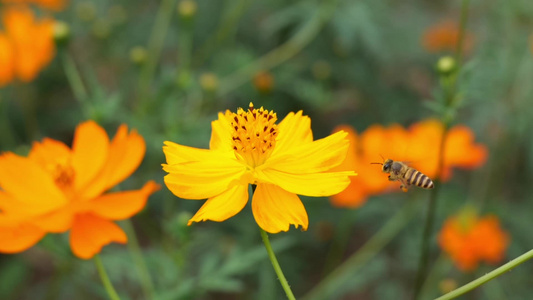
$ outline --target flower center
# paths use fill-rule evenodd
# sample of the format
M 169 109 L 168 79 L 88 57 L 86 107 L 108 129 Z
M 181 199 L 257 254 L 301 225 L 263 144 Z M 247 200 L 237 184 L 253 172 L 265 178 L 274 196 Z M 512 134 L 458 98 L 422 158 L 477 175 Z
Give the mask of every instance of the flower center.
M 73 185 L 75 174 L 74 168 L 72 166 L 67 160 L 58 160 L 48 166 L 48 169 L 54 179 L 57 186 L 63 190 L 67 190 Z
M 278 133 L 278 128 L 276 124 L 277 119 L 276 112 L 265 110 L 262 107 L 256 110 L 251 102 L 247 111 L 241 108 L 235 113 L 227 114 L 226 116 L 230 122 L 234 130 L 232 134 L 233 144 L 233 148 L 246 162 L 251 167 L 256 167 L 264 163 L 271 154 L 276 144 L 276 137 Z

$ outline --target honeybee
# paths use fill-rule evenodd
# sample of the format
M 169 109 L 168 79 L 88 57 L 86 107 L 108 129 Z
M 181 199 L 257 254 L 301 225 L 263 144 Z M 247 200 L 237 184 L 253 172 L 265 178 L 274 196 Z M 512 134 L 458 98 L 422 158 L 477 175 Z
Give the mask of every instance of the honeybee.
M 404 163 L 399 161 L 393 161 L 392 159 L 388 159 L 381 163 L 371 163 L 374 164 L 379 164 L 383 166 L 382 171 L 389 174 L 388 179 L 391 181 L 396 181 L 398 180 L 402 183 L 400 187 L 404 192 L 407 192 L 409 186 L 414 185 L 426 189 L 430 189 L 434 188 L 434 183 L 429 177 Z

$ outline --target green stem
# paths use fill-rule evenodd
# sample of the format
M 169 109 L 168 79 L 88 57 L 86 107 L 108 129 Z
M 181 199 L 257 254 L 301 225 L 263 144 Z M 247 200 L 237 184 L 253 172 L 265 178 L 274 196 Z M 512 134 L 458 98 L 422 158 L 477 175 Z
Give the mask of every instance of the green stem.
M 128 219 L 123 222 L 124 228 L 126 230 L 128 238 L 128 249 L 131 255 L 136 267 L 139 277 L 140 277 L 141 287 L 146 298 L 147 299 L 155 299 L 154 288 L 151 277 L 141 251 L 132 222 Z
M 435 180 L 435 187 L 431 192 L 427 210 L 420 250 L 421 255 L 419 260 L 417 273 L 415 281 L 415 285 L 413 299 L 417 299 L 420 293 L 422 287 L 427 276 L 430 251 L 430 241 L 433 231 L 435 215 L 436 214 L 437 200 L 438 193 L 440 189 L 440 180 L 438 180 L 443 170 L 444 162 L 444 154 L 446 138 L 448 130 L 448 125 L 445 124 L 440 142 L 437 172 L 437 176 Z
M 162 0 L 161 4 L 160 4 L 150 36 L 148 47 L 148 58 L 141 73 L 139 81 L 138 104 L 138 112 L 142 113 L 145 108 L 147 100 L 149 96 L 151 82 L 154 76 L 159 59 L 172 16 L 175 12 L 175 8 L 176 0 Z
M 459 29 L 457 46 L 456 51 L 456 58 L 457 68 L 457 72 L 458 74 L 462 63 L 462 58 L 463 50 L 464 38 L 466 30 L 466 26 L 468 18 L 468 12 L 469 0 L 463 0 L 462 3 L 460 21 L 460 25 Z
M 291 300 L 295 300 L 295 298 L 289 285 L 283 273 L 270 244 L 269 239 L 267 234 L 264 230 L 260 228 L 260 231 L 262 239 L 273 267 L 284 290 L 288 299 Z
M 66 51 L 67 50 L 62 50 L 60 55 L 65 74 L 76 99 L 82 106 L 88 97 L 88 94 L 85 88 L 79 72 L 72 58 Z
M 436 299 L 437 300 L 448 300 L 453 299 L 464 294 L 468 292 L 509 271 L 521 264 L 532 258 L 533 258 L 533 250 L 529 250 L 531 251 L 525 253 L 504 265 L 467 284 L 456 289 Z
M 94 260 L 97 267 L 98 272 L 108 295 L 111 300 L 120 300 L 120 298 L 114 288 L 105 270 L 101 260 L 98 254 L 94 256 Z
M 353 278 L 353 274 L 363 266 L 368 261 L 376 255 L 407 225 L 414 213 L 415 209 L 414 200 L 406 204 L 369 240 L 356 252 L 349 257 L 343 264 L 338 267 L 325 278 L 302 298 L 307 300 L 316 299 L 329 299 L 333 293 L 337 292 L 340 287 Z

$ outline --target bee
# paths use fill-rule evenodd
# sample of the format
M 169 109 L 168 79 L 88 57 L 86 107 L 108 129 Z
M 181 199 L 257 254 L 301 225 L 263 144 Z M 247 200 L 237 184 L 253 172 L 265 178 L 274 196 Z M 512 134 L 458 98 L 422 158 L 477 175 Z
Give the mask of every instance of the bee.
M 400 187 L 404 192 L 407 192 L 409 186 L 414 185 L 426 189 L 430 189 L 434 188 L 434 184 L 432 180 L 426 175 L 422 173 L 402 162 L 398 161 L 393 161 L 392 159 L 388 159 L 381 163 L 371 163 L 374 164 L 379 164 L 383 166 L 382 171 L 389 174 L 388 179 L 391 181 L 396 181 L 398 180 L 402 183 Z

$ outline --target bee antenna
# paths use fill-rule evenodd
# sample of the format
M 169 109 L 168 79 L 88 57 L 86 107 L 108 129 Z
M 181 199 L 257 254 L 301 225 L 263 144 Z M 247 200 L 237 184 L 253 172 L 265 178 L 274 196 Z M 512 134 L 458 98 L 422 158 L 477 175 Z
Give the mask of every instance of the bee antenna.
M 369 164 L 376 164 L 383 165 L 383 163 L 376 162 L 372 162 Z
M 381 156 L 383 163 L 385 161 L 384 157 L 380 154 L 380 158 Z

